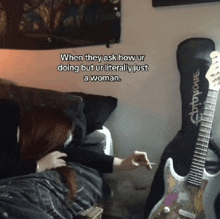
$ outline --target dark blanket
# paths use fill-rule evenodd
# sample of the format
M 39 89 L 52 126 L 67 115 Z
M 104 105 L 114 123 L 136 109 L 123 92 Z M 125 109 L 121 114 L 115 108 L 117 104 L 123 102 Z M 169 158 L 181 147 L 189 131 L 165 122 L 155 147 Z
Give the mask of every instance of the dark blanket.
M 99 172 L 93 169 L 72 162 L 68 164 L 72 166 L 77 175 L 77 179 L 78 189 L 75 200 L 71 201 L 67 199 L 68 190 L 64 183 L 62 176 L 54 170 L 37 173 L 11 178 L 5 179 L 0 181 L 0 218 L 8 218 L 12 219 L 14 218 L 31 219 L 46 219 L 50 218 L 57 219 L 68 219 L 75 218 L 80 215 L 80 212 L 85 210 L 97 203 L 102 199 L 108 198 L 110 191 L 108 186 L 103 179 Z

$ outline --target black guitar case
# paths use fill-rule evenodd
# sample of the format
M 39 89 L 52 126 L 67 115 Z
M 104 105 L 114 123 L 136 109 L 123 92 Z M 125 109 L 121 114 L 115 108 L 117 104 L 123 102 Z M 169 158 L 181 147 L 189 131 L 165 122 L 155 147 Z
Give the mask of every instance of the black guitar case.
M 145 207 L 144 218 L 147 218 L 155 204 L 161 199 L 164 193 L 164 183 L 163 176 L 164 166 L 168 158 L 172 158 L 174 163 L 174 168 L 177 174 L 183 176 L 188 175 L 191 164 L 193 154 L 199 130 L 201 119 L 201 114 L 203 111 L 208 89 L 208 82 L 205 76 L 211 64 L 210 53 L 215 50 L 215 44 L 211 39 L 203 38 L 191 38 L 182 42 L 177 49 L 177 62 L 180 75 L 180 88 L 182 104 L 182 125 L 181 129 L 170 143 L 166 147 L 161 157 L 160 163 L 154 177 L 150 192 L 147 198 Z M 212 174 L 218 172 L 220 168 L 220 148 L 215 144 L 213 136 L 211 136 L 209 146 L 208 155 L 206 161 L 206 170 Z M 215 203 L 217 218 L 220 218 L 220 208 L 216 206 L 220 206 L 220 194 Z

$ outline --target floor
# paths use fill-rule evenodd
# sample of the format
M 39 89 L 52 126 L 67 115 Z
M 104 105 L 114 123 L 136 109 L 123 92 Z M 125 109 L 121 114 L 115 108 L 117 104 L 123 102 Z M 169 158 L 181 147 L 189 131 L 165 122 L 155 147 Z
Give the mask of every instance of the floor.
M 102 218 L 103 219 L 143 219 L 143 214 L 140 214 L 132 215 L 128 217 L 120 217 L 105 215 L 103 213 Z
M 123 219 L 119 217 L 117 217 L 113 216 L 115 217 L 112 216 L 104 215 L 103 214 L 102 219 Z

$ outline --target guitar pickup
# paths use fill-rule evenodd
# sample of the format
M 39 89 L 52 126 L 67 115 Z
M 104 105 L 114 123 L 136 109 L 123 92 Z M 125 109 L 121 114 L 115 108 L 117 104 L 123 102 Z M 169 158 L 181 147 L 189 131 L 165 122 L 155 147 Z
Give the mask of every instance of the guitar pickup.
M 196 215 L 187 211 L 180 209 L 178 212 L 180 215 L 191 219 L 195 219 L 196 217 Z

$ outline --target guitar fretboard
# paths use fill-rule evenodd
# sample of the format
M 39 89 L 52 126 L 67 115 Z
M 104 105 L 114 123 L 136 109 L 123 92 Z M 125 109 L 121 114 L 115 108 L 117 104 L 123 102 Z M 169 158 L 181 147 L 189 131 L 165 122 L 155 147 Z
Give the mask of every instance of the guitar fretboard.
M 194 185 L 199 186 L 200 186 L 202 182 L 205 165 L 206 158 L 208 149 L 209 141 L 211 133 L 212 126 L 215 110 L 217 100 L 218 92 L 217 90 L 209 90 L 208 92 L 201 123 L 200 126 L 199 132 L 195 149 L 193 157 L 189 175 L 187 182 Z

